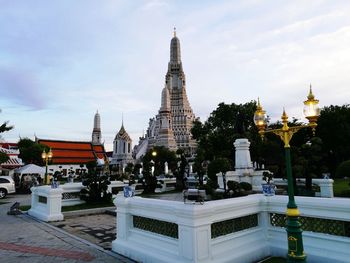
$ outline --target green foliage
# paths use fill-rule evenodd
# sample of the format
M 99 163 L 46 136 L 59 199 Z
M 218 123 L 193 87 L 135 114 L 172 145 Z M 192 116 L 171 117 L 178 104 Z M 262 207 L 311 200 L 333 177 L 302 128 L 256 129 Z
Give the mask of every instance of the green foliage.
M 20 153 L 19 157 L 23 160 L 24 163 L 28 164 L 32 163 L 40 166 L 44 165 L 41 155 L 44 150 L 47 151 L 49 150 L 49 147 L 35 142 L 28 138 L 21 138 L 18 143 L 18 146 Z
M 199 189 L 201 190 L 205 190 L 207 195 L 209 195 L 213 196 L 215 194 L 215 190 L 218 188 L 218 184 L 209 178 L 207 181 L 207 183 L 200 186 Z
M 144 180 L 145 193 L 153 193 L 155 188 L 157 187 L 157 182 L 156 177 L 164 173 L 164 165 L 166 161 L 169 168 L 176 177 L 176 184 L 178 189 L 183 189 L 184 182 L 183 181 L 183 177 L 185 172 L 185 168 L 187 164 L 186 158 L 182 153 L 180 158 L 177 158 L 176 153 L 164 147 L 160 147 L 156 146 L 148 151 L 142 159 L 143 165 L 143 174 L 145 181 Z M 152 166 L 154 166 L 154 174 L 151 173 Z M 180 161 L 180 166 L 178 169 L 177 164 Z M 153 152 L 156 152 L 156 156 L 152 155 Z
M 125 168 L 125 173 L 130 174 L 133 172 L 134 167 L 133 163 L 128 163 L 126 167 Z
M 89 173 L 84 175 L 82 183 L 87 188 L 81 190 L 81 199 L 84 200 L 89 203 L 102 203 L 111 202 L 112 195 L 111 193 L 107 193 L 108 185 L 111 183 L 108 179 L 107 175 L 99 175 L 95 172 L 96 173 L 92 172 L 89 171 Z
M 152 160 L 154 163 L 155 170 L 154 171 L 154 175 L 157 176 L 164 173 L 164 163 L 167 162 L 169 167 L 174 172 L 177 168 L 177 158 L 175 152 L 171 151 L 164 147 L 153 147 L 155 148 L 149 150 L 142 159 L 144 165 L 149 164 L 150 164 Z M 156 156 L 152 156 L 152 152 L 157 152 Z
M 86 163 L 86 166 L 88 170 L 88 174 L 95 174 L 96 172 L 97 166 L 97 162 L 95 161 L 90 161 Z
M 217 158 L 226 158 L 230 160 L 234 158 L 234 151 L 233 142 L 239 138 L 248 138 L 252 143 L 259 140 L 257 130 L 253 122 L 253 116 L 256 109 L 256 102 L 252 101 L 247 103 L 238 105 L 233 103 L 231 104 L 220 103 L 215 111 L 213 111 L 208 119 L 205 123 L 202 123 L 198 120 L 195 121 L 191 131 L 193 136 L 198 141 L 198 150 L 202 151 L 202 154 L 205 160 L 211 161 Z M 255 150 L 253 146 L 252 152 L 253 156 L 256 152 Z
M 340 163 L 346 160 L 350 160 L 350 104 L 340 106 L 332 106 L 324 107 L 321 111 L 316 131 L 316 135 L 322 139 L 324 145 L 325 153 L 327 153 L 327 157 L 326 161 L 330 169 L 330 173 L 334 175 L 337 167 Z
M 348 160 L 343 162 L 337 167 L 335 177 L 338 178 L 350 177 L 350 160 Z
M 228 181 L 227 184 L 229 195 L 229 197 L 237 197 L 241 196 L 246 195 L 244 190 L 241 187 L 240 183 L 235 181 Z
M 235 192 L 238 192 L 240 189 L 240 183 L 236 181 L 228 181 L 227 184 L 228 190 Z
M 212 181 L 217 182 L 217 179 L 216 174 L 220 172 L 223 173 L 225 173 L 231 169 L 232 167 L 230 160 L 226 158 L 217 158 L 209 163 L 208 168 L 208 176 Z
M 244 182 L 240 182 L 239 184 L 241 189 L 243 189 L 245 191 L 251 191 L 252 189 L 252 185 L 250 183 Z
M 4 122 L 4 123 L 0 125 L 0 134 L 2 133 L 10 130 L 13 129 L 13 126 L 8 126 L 8 122 Z M 0 153 L 0 164 L 6 162 L 9 158 L 6 153 Z M 1 140 L 1 135 L 0 138 Z M 1 113 L 1 109 L 0 111 Z
M 273 173 L 269 171 L 264 171 L 263 174 L 262 180 L 263 180 L 268 184 L 270 184 L 273 178 Z
M 13 129 L 15 127 L 13 126 L 8 126 L 8 121 L 6 121 L 0 125 L 0 133 L 4 133 L 5 132 Z M 0 111 L 1 113 L 1 108 Z
M 9 158 L 7 154 L 0 152 L 0 164 L 1 164 L 7 161 Z

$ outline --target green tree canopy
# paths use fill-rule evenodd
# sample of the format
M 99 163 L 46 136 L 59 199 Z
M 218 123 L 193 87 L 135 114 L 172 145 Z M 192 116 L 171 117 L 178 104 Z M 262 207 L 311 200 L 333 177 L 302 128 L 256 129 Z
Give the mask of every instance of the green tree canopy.
M 20 153 L 19 157 L 22 159 L 24 163 L 28 164 L 32 163 L 38 165 L 44 165 L 41 155 L 44 150 L 47 151 L 49 150 L 49 147 L 35 142 L 32 140 L 28 138 L 21 138 L 18 143 L 18 147 L 20 151 Z
M 232 160 L 234 159 L 234 151 L 233 142 L 239 138 L 247 138 L 252 142 L 258 142 L 258 133 L 253 121 L 254 113 L 256 109 L 256 101 L 252 101 L 244 104 L 230 104 L 220 103 L 215 111 L 213 111 L 206 122 L 202 123 L 198 120 L 195 121 L 191 131 L 193 136 L 198 141 L 198 148 L 202 153 L 206 160 L 213 160 L 220 157 Z M 256 154 L 256 149 L 252 149 L 252 154 Z
M 8 123 L 8 121 L 5 121 L 4 123 L 0 125 L 0 139 L 2 138 L 1 135 L 1 133 L 3 133 L 12 129 L 13 129 L 13 126 L 9 126 Z M 5 162 L 10 158 L 7 155 L 7 154 L 0 152 L 0 165 Z M 1 108 L 0 111 L 1 113 Z
M 316 135 L 322 139 L 327 156 L 327 162 L 329 165 L 330 170 L 333 175 L 335 174 L 336 168 L 340 163 L 346 160 L 350 160 L 350 104 L 340 106 L 336 106 L 332 105 L 324 108 L 322 110 L 318 121 L 318 125 L 316 131 Z

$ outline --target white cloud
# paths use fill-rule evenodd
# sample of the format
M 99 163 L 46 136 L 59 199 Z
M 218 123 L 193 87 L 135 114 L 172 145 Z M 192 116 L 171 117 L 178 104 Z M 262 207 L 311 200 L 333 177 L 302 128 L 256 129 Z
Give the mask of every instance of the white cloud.
M 169 58 L 169 47 L 173 26 L 177 26 L 177 34 L 181 40 L 183 64 L 187 80 L 187 93 L 194 112 L 204 120 L 220 102 L 233 103 L 243 103 L 260 97 L 266 109 L 272 117 L 279 119 L 283 105 L 290 116 L 301 118 L 302 102 L 305 98 L 309 83 L 313 84 L 315 94 L 323 105 L 349 103 L 350 92 L 348 88 L 350 57 L 350 18 L 346 15 L 350 10 L 348 2 L 304 1 L 283 2 L 279 1 L 136 1 L 73 1 L 36 1 L 34 6 L 21 0 L 10 5 L 2 5 L 0 12 L 0 56 L 4 58 L 1 63 L 2 67 L 30 70 L 36 83 L 25 90 L 30 96 L 26 96 L 27 104 L 19 100 L 13 100 L 14 95 L 8 93 L 1 99 L 9 118 L 16 127 L 14 131 L 7 133 L 5 137 L 16 140 L 19 134 L 31 136 L 36 132 L 38 136 L 67 139 L 90 140 L 93 116 L 97 108 L 101 112 L 103 136 L 109 146 L 120 126 L 122 112 L 127 129 L 136 144 L 138 138 L 147 127 L 148 119 L 155 115 L 160 105 L 160 97 Z M 29 112 L 26 105 L 37 104 L 36 100 L 46 102 L 37 111 Z

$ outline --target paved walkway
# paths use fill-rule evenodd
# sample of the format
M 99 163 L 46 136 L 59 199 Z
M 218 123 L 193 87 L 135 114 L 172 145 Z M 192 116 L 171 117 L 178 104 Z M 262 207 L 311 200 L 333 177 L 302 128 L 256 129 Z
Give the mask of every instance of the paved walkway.
M 8 202 L 10 203 L 0 205 L 0 261 L 8 263 L 26 262 L 37 263 L 47 263 L 66 262 L 70 263 L 81 262 L 124 262 L 131 263 L 132 261 L 115 253 L 103 250 L 102 248 L 87 241 L 75 237 L 48 224 L 40 222 L 26 215 L 19 215 L 17 216 L 7 215 L 7 212 L 12 204 L 17 200 L 23 205 L 30 204 L 30 197 L 18 195 L 13 196 L 9 195 L 6 199 L 2 199 L 0 202 Z

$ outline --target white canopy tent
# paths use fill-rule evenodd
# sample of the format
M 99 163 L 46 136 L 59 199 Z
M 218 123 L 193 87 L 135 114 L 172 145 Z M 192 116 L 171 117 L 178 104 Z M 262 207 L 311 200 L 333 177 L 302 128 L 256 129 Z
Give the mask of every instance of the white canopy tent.
M 15 174 L 22 174 L 20 175 L 27 174 L 39 174 L 40 176 L 44 176 L 45 174 L 45 168 L 43 167 L 38 166 L 34 164 L 29 164 L 22 167 L 15 169 Z

